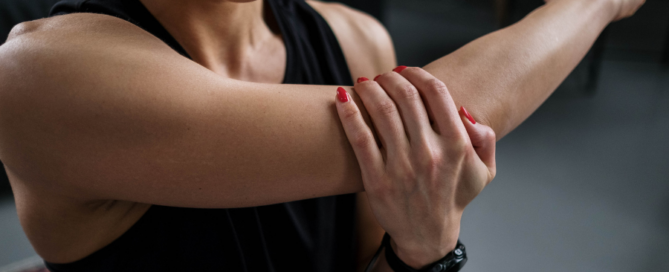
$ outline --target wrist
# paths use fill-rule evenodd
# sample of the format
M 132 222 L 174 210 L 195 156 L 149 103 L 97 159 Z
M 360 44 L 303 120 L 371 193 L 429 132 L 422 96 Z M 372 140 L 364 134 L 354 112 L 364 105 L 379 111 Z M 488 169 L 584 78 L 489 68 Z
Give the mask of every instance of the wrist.
M 622 6 L 621 2 L 618 0 L 600 0 L 604 15 L 605 13 L 609 23 L 618 20 L 618 19 Z
M 595 0 L 591 1 L 581 2 L 581 4 L 587 4 L 594 5 L 598 11 L 599 16 L 597 17 L 605 18 L 607 24 L 617 20 L 622 6 L 620 0 Z
M 449 220 L 449 225 L 445 229 L 441 239 L 436 239 L 439 243 L 432 245 L 421 244 L 419 245 L 404 245 L 397 244 L 395 240 L 391 238 L 390 245 L 397 256 L 397 257 L 407 265 L 415 269 L 420 269 L 439 260 L 455 249 L 458 241 L 460 230 L 460 220 L 461 216 Z
M 621 1 L 617 0 L 591 0 L 587 1 L 575 0 L 563 0 L 565 1 L 552 0 L 545 6 L 548 10 L 552 8 L 550 6 L 556 7 L 560 6 L 562 7 L 571 6 L 573 11 L 583 12 L 595 16 L 590 20 L 597 20 L 601 19 L 603 24 L 607 24 L 618 19 L 622 6 Z

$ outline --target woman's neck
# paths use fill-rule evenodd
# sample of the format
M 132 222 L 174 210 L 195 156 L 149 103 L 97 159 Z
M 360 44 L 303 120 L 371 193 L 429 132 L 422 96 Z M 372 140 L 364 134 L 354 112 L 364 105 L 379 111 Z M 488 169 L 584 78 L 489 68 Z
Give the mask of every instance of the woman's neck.
M 243 80 L 265 82 L 272 82 L 282 79 L 285 65 L 285 49 L 273 17 L 262 1 L 245 2 L 240 3 L 218 0 L 140 0 L 147 8 L 187 52 L 194 61 L 223 76 Z M 274 69 L 265 69 L 261 63 L 270 63 L 269 67 Z

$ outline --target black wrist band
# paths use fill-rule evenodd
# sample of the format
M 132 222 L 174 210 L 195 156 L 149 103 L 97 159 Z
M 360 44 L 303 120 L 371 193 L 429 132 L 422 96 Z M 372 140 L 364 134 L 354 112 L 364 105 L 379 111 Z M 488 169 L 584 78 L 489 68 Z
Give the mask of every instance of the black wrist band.
M 396 272 L 457 272 L 463 267 L 467 260 L 465 246 L 458 240 L 455 249 L 447 254 L 445 257 L 419 270 L 413 268 L 405 264 L 394 252 L 390 244 L 390 236 L 386 233 L 382 242 L 382 247 L 385 247 L 385 256 L 388 263 L 392 270 Z

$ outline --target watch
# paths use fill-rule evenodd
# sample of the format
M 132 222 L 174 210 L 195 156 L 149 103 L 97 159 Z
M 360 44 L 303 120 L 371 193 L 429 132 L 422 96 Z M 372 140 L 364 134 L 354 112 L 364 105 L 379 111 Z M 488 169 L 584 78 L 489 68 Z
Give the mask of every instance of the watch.
M 465 246 L 458 240 L 455 249 L 447 254 L 445 257 L 419 270 L 413 268 L 405 264 L 394 252 L 390 244 L 390 237 L 387 232 L 384 236 L 382 243 L 382 247 L 385 247 L 385 256 L 388 263 L 392 270 L 396 272 L 457 272 L 464 266 L 467 260 Z

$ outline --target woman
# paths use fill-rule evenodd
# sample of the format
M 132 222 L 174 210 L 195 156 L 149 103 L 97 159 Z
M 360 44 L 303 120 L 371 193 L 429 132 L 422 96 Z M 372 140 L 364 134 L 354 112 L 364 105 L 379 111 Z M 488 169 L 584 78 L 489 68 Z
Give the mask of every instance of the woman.
M 60 1 L 51 12 L 63 16 L 18 25 L 0 50 L 0 157 L 10 178 L 22 224 L 35 249 L 55 271 L 253 270 L 351 270 L 356 259 L 364 266 L 379 244 L 384 230 L 374 223 L 376 218 L 393 238 L 392 247 L 402 261 L 415 268 L 428 266 L 455 247 L 461 211 L 492 177 L 491 142 L 484 137 L 487 128 L 455 118 L 455 105 L 466 105 L 480 123 L 491 126 L 499 139 L 520 123 L 548 96 L 581 59 L 601 30 L 611 21 L 631 15 L 642 4 L 642 0 L 553 0 L 514 26 L 485 36 L 425 67 L 390 72 L 395 65 L 391 42 L 381 25 L 364 15 L 338 5 L 290 0 L 238 3 L 225 1 L 133 0 Z M 384 150 L 374 150 L 366 130 L 352 103 L 338 102 L 345 132 L 332 106 L 334 87 L 322 85 L 353 85 L 351 78 L 383 74 L 374 81 L 361 79 L 354 89 L 347 88 L 364 116 L 368 108 Z M 364 183 L 370 198 L 358 194 L 358 205 L 349 193 L 362 192 Z M 402 192 L 417 187 L 425 198 Z M 382 257 L 374 268 L 388 269 Z M 357 161 L 344 133 L 353 141 Z M 435 125 L 426 126 L 426 114 Z M 449 84 L 447 93 L 440 80 Z M 425 214 L 433 209 L 438 216 Z

